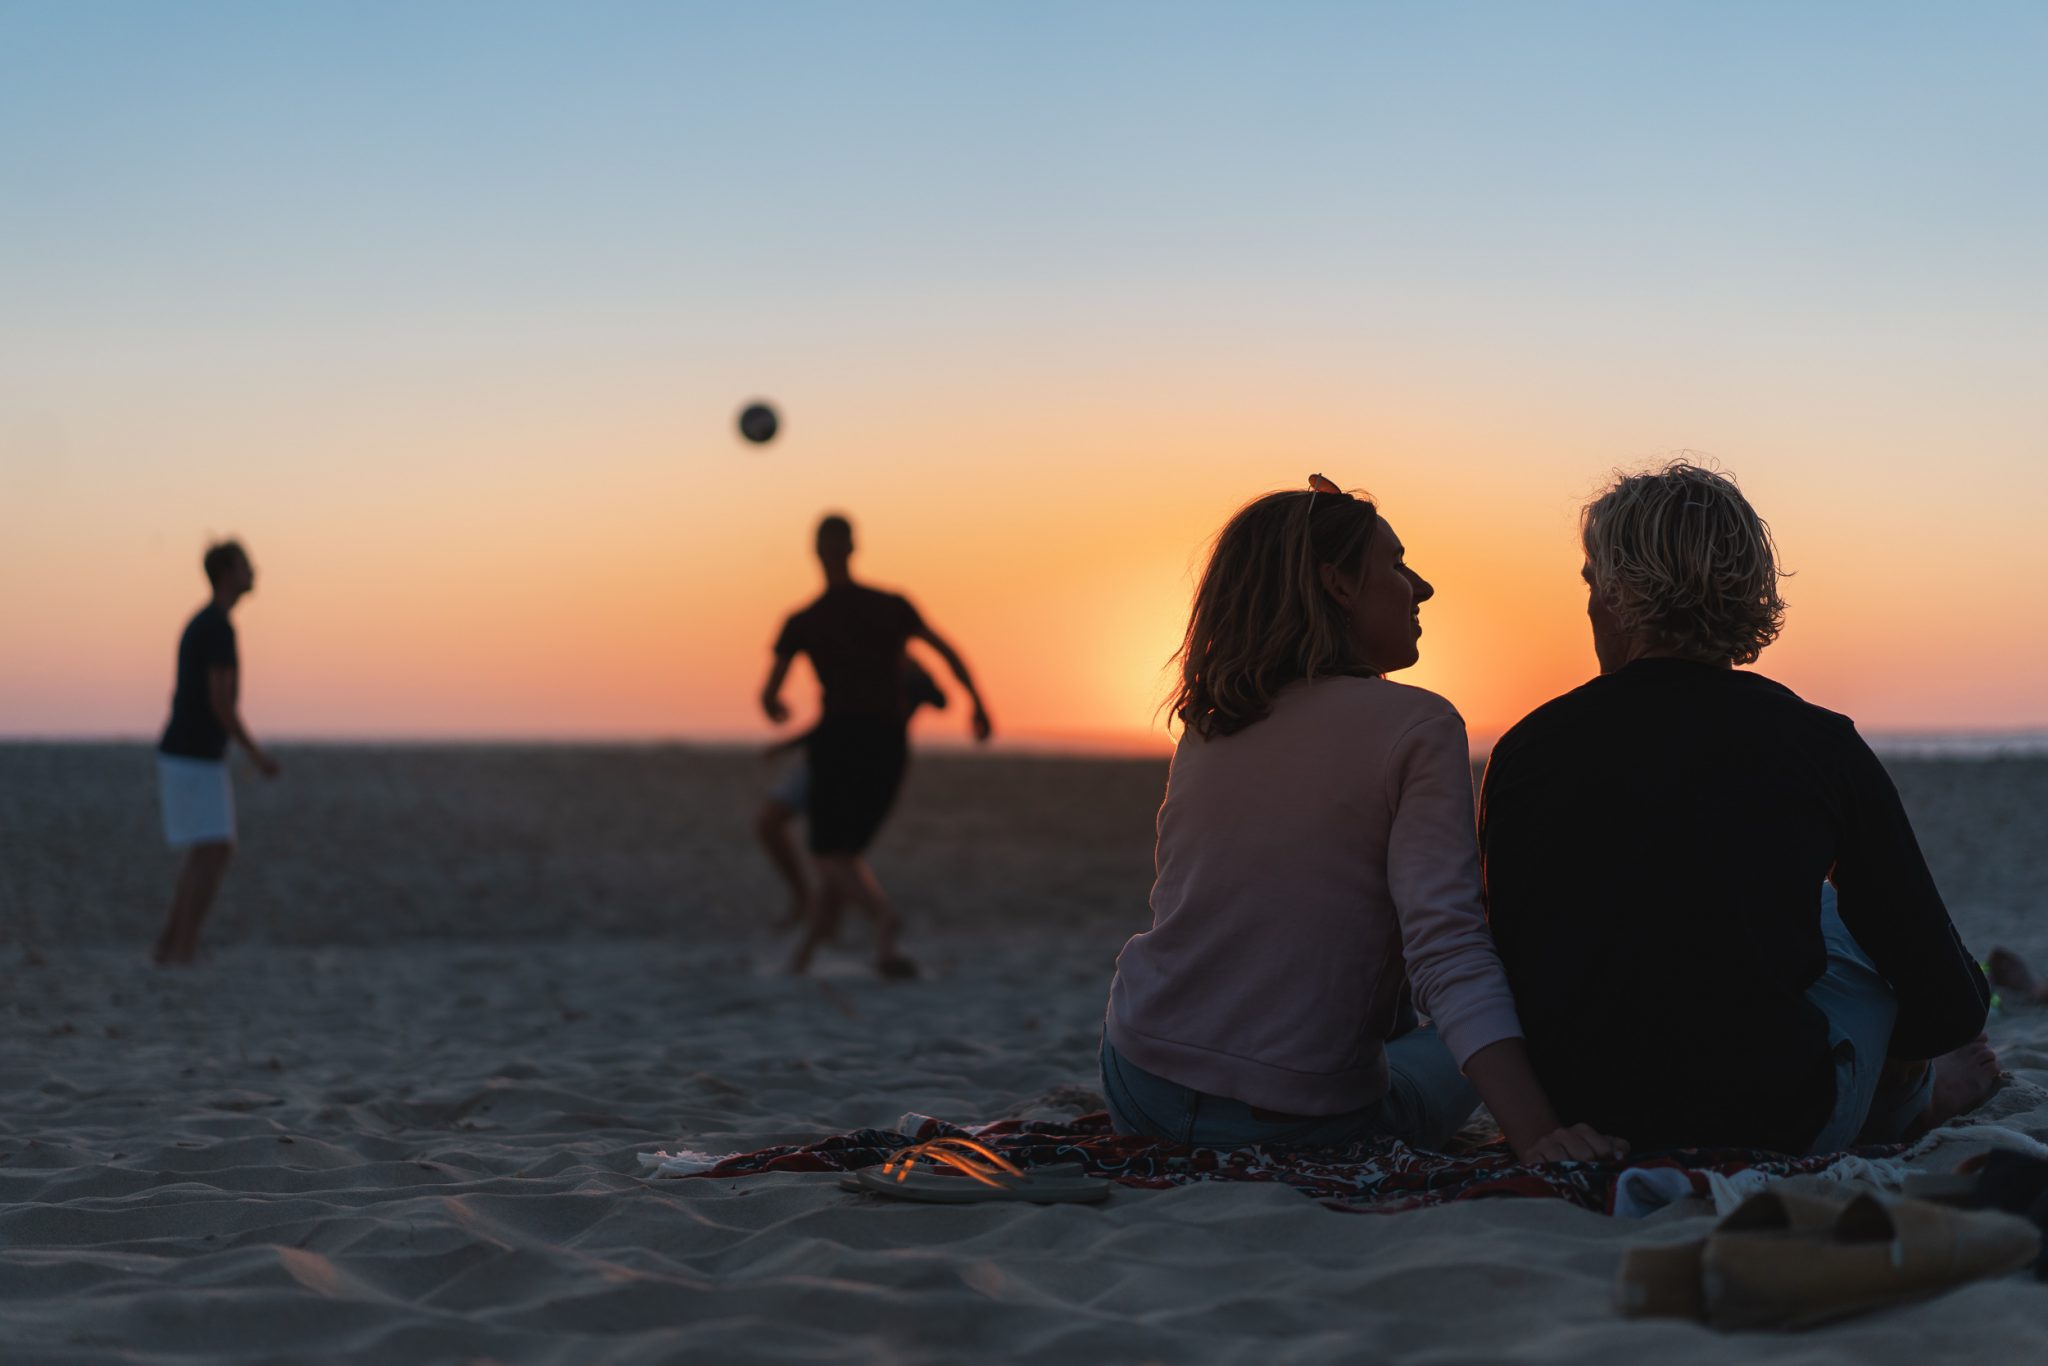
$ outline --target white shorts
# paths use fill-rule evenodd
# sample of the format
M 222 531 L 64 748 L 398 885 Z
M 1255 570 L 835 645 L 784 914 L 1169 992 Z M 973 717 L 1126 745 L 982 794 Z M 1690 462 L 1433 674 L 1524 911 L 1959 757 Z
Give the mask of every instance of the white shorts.
M 205 760 L 157 753 L 165 841 L 174 849 L 209 843 L 233 843 L 237 837 L 233 793 L 227 760 Z

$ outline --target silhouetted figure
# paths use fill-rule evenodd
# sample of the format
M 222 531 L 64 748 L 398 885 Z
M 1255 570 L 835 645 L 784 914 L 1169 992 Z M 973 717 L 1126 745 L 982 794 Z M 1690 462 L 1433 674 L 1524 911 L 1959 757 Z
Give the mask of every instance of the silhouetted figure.
M 795 821 L 807 808 L 810 783 L 809 758 L 801 752 L 809 734 L 805 734 L 777 743 L 767 751 L 770 758 L 798 751 L 755 815 L 755 832 L 768 858 L 789 892 L 789 911 L 776 927 L 780 931 L 804 921 L 813 892 L 794 830 Z M 923 705 L 944 710 L 949 700 L 927 671 L 906 655 L 903 660 L 903 707 L 907 720 Z M 827 938 L 836 933 L 836 924 L 826 927 Z
M 780 694 L 795 655 L 807 654 L 822 686 L 821 720 L 803 741 L 809 777 L 806 805 L 809 847 L 820 885 L 807 906 L 805 934 L 791 962 L 791 972 L 805 972 L 817 947 L 848 902 L 866 914 L 877 928 L 877 968 L 884 976 L 914 976 L 916 966 L 897 952 L 898 918 L 863 857 L 895 799 L 907 763 L 907 717 L 903 702 L 905 646 L 910 639 L 922 640 L 944 660 L 973 703 L 972 727 L 977 740 L 985 741 L 993 731 L 985 706 L 964 662 L 950 644 L 930 628 L 906 598 L 855 583 L 848 567 L 854 546 L 851 524 L 834 514 L 820 521 L 815 544 L 827 584 L 824 594 L 786 620 L 774 648 L 774 660 L 761 697 L 764 712 L 778 725 L 789 718 Z
M 1951 920 L 1890 776 L 1851 722 L 1748 670 L 1784 624 L 1776 548 L 1767 526 L 1730 477 L 1678 460 L 1650 472 L 1620 476 L 1581 513 L 1588 618 L 1599 676 L 1531 712 L 1495 744 L 1484 778 L 1479 824 L 1491 925 L 1534 1060 L 1562 1106 L 1641 1148 L 1730 1145 L 1801 1154 L 1907 1140 L 1983 1102 L 1998 1085 L 1998 1063 L 1983 1034 L 1990 990 Z
M 1269 493 L 1241 507 L 1215 539 L 1176 659 L 1180 677 L 1169 706 L 1182 727 L 1158 817 L 1151 923 L 1118 953 L 1100 1051 L 1105 1107 L 1115 1131 L 1224 1151 L 1251 1146 L 1338 1146 L 1384 1138 L 1440 1152 L 1483 1101 L 1522 1163 L 1618 1158 L 1627 1146 L 1559 1115 L 1529 1062 L 1506 977 L 1487 935 L 1472 817 L 1469 747 L 1463 720 L 1446 698 L 1387 678 L 1420 660 L 1421 609 L 1437 592 L 1407 561 L 1405 545 L 1374 504 L 1316 473 L 1305 490 Z
M 240 742 L 265 777 L 275 777 L 280 767 L 250 735 L 239 715 L 239 658 L 230 612 L 255 584 L 254 569 L 240 543 L 229 541 L 210 547 L 202 562 L 213 591 L 210 602 L 191 619 L 180 638 L 172 711 L 158 748 L 161 802 L 166 842 L 186 851 L 167 920 L 152 955 L 157 964 L 188 964 L 195 960 L 200 933 L 234 853 L 236 830 L 232 786 L 226 757 L 230 741 Z

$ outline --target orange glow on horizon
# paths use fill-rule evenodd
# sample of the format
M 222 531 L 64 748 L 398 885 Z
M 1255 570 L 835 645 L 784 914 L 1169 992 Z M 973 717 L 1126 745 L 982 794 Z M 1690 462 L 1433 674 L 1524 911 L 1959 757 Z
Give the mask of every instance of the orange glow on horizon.
M 209 528 L 243 535 L 259 567 L 259 591 L 240 610 L 248 718 L 259 737 L 769 738 L 755 701 L 779 622 L 820 587 L 809 536 L 820 512 L 843 509 L 856 520 L 860 579 L 907 593 L 972 664 L 1004 740 L 1157 750 L 1168 744 L 1158 710 L 1207 540 L 1243 500 L 1321 470 L 1374 494 L 1438 593 L 1425 607 L 1422 663 L 1397 678 L 1449 696 L 1481 745 L 1537 704 L 1593 674 L 1575 539 L 1577 505 L 1624 456 L 1590 460 L 1571 443 L 1513 444 L 1500 423 L 1454 421 L 1429 406 L 1317 410 L 1318 375 L 1293 376 L 1294 397 L 1262 395 L 1256 374 L 1186 419 L 1175 415 L 1180 383 L 1163 372 L 1133 394 L 1078 396 L 1069 408 L 1017 413 L 984 376 L 907 430 L 887 405 L 833 390 L 785 407 L 791 425 L 773 447 L 750 451 L 719 426 L 682 434 L 629 404 L 589 430 L 543 402 L 484 420 L 448 409 L 411 431 L 392 414 L 315 439 L 302 464 L 343 459 L 356 477 L 324 481 L 300 468 L 231 464 L 180 501 L 153 491 L 46 490 L 50 510 L 0 552 L 10 581 L 37 587 L 0 599 L 0 626 L 14 646 L 0 683 L 0 731 L 15 735 L 149 735 L 163 723 L 177 629 L 206 591 L 196 563 Z M 1762 451 L 1732 466 L 1774 526 L 1792 568 L 1790 627 L 1759 667 L 1872 729 L 2037 728 L 2048 724 L 2048 643 L 2013 624 L 2043 552 L 2013 507 L 1970 510 L 1970 536 L 1943 532 L 1940 573 L 1897 553 L 1940 509 L 1923 491 L 1912 515 L 1869 490 L 1845 512 L 1840 489 Z M 1898 656 L 1902 621 L 1937 623 L 1940 650 Z M 960 708 L 919 721 L 927 742 L 965 738 Z M 788 693 L 801 725 L 813 699 L 801 672 Z M 112 424 L 88 437 L 111 445 L 140 438 Z

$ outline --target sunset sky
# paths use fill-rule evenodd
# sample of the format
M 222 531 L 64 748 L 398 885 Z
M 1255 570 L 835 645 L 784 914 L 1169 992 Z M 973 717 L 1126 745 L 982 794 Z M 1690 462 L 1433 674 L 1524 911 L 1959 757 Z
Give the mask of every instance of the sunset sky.
M 239 612 L 247 717 L 259 737 L 766 737 L 755 699 L 780 618 L 817 590 L 810 528 L 826 509 L 855 519 L 863 578 L 906 591 L 973 662 L 1004 734 L 1040 743 L 1132 743 L 1148 735 L 1205 541 L 1240 502 L 1318 472 L 1375 494 L 1437 593 L 1412 681 L 1451 697 L 1481 739 L 1590 674 L 1575 511 L 1612 469 L 1702 451 L 1740 477 L 1792 567 L 1789 629 L 1757 667 L 1874 730 L 2048 729 L 2048 150 L 2048 8 L 2037 4 L 940 5 L 0 3 L 0 734 L 147 736 L 163 723 L 178 629 L 206 595 L 197 560 L 212 536 L 245 538 L 261 585 Z M 786 430 L 766 449 L 740 442 L 732 418 L 753 397 L 778 404 Z M 920 723 L 927 736 L 965 733 L 960 712 Z

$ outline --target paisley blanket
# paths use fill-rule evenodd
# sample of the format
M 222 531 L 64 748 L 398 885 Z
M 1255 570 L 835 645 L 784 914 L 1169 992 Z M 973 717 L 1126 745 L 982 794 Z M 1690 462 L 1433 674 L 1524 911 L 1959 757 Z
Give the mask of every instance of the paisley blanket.
M 1503 1141 L 1455 1155 L 1418 1151 L 1390 1138 L 1325 1149 L 1201 1149 L 1112 1133 L 1105 1113 L 1055 1123 L 1009 1120 L 965 1129 L 925 1115 L 905 1115 L 898 1130 L 859 1130 L 810 1143 L 713 1158 L 698 1154 L 641 1154 L 654 1175 L 691 1179 L 737 1179 L 769 1172 L 843 1172 L 878 1164 L 906 1146 L 943 1136 L 975 1137 L 1020 1167 L 1079 1162 L 1088 1173 L 1138 1188 L 1164 1188 L 1208 1180 L 1286 1184 L 1338 1211 L 1383 1213 L 1463 1200 L 1511 1196 L 1561 1199 L 1597 1212 L 1635 1214 L 1690 1194 L 1724 1203 L 1726 1192 L 1793 1175 L 1826 1174 L 1895 1183 L 1903 1147 L 1879 1147 L 1797 1159 L 1762 1150 L 1690 1149 L 1633 1156 L 1621 1163 L 1567 1163 L 1538 1167 L 1519 1166 Z

